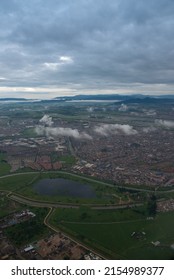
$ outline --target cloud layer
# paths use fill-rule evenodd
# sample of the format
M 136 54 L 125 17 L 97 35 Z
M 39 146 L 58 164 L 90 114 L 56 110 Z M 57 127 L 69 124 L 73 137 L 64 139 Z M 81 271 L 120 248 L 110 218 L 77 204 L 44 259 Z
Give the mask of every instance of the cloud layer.
M 46 135 L 48 137 L 54 137 L 61 136 L 72 137 L 78 139 L 84 139 L 91 140 L 92 138 L 89 134 L 82 132 L 80 132 L 76 129 L 67 128 L 59 127 L 50 127 L 38 126 L 35 128 L 35 132 L 39 135 Z
M 128 106 L 124 104 L 121 104 L 121 105 L 118 110 L 122 112 L 126 112 L 128 110 Z
M 52 117 L 51 117 L 48 115 L 44 115 L 39 121 L 40 123 L 47 126 L 51 126 L 53 124 Z
M 0 90 L 0 96 L 16 96 L 24 92 L 24 97 L 35 97 L 41 95 L 47 97 L 79 93 L 112 93 L 116 92 L 125 93 L 141 92 L 146 93 L 173 93 L 174 75 L 174 54 L 173 50 L 174 44 L 174 0 L 168 0 L 116 0 L 107 1 L 103 0 L 73 0 L 32 0 L 28 1 L 18 0 L 0 1 Z
M 53 118 L 48 115 L 44 115 L 39 121 L 40 124 L 41 122 L 41 125 L 37 125 L 35 129 L 35 131 L 38 135 L 42 136 L 44 135 L 48 137 L 52 137 L 63 136 L 72 137 L 78 139 L 84 139 L 91 140 L 92 138 L 90 135 L 84 132 L 80 132 L 76 129 L 60 127 L 52 127 L 52 126 L 54 123 L 52 119 Z
M 137 134 L 137 132 L 133 127 L 129 125 L 113 124 L 102 124 L 104 125 L 96 126 L 94 129 L 94 131 L 98 134 L 105 136 L 107 136 L 111 134 L 118 134 L 133 135 Z
M 166 128 L 170 128 L 168 129 L 173 128 L 174 128 L 174 121 L 166 120 L 156 120 L 155 123 L 158 127 L 159 126 Z

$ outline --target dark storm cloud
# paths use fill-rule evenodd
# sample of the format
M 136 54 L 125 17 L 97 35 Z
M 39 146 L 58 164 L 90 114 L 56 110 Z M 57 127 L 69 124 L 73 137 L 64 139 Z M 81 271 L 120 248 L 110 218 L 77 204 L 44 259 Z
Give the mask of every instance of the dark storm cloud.
M 0 5 L 0 21 L 1 25 L 0 36 L 0 71 L 1 83 L 6 87 L 26 87 L 67 88 L 78 91 L 91 90 L 128 90 L 139 85 L 138 90 L 148 85 L 147 90 L 152 91 L 153 85 L 165 92 L 173 85 L 174 79 L 174 1 L 164 0 L 111 0 L 107 1 L 103 0 L 32 0 L 28 1 L 18 0 L 1 0 Z

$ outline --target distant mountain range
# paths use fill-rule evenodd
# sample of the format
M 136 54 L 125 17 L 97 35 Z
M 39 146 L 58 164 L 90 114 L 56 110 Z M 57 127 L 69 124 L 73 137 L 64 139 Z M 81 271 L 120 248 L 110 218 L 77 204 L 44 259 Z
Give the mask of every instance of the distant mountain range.
M 19 98 L 0 98 L 0 102 L 37 102 L 42 100 L 33 99 Z
M 153 100 L 164 99 L 174 99 L 174 95 L 149 96 L 141 94 L 126 95 L 114 94 L 109 94 L 103 95 L 105 94 L 101 94 L 97 95 L 80 95 L 64 97 L 57 97 L 53 99 L 56 100 L 62 100 L 67 101 L 86 100 L 84 101 L 91 100 L 123 100 L 121 101 L 128 100 L 140 100 L 145 101 L 150 100 L 148 101 L 155 99 Z
M 0 101 L 27 101 L 27 99 L 23 98 L 0 98 Z
M 52 99 L 46 100 L 31 99 L 19 98 L 0 98 L 0 102 L 49 102 L 57 102 L 76 101 L 86 101 L 91 100 L 95 101 L 99 100 L 108 101 L 113 101 L 128 103 L 160 103 L 166 101 L 173 100 L 174 102 L 174 94 L 172 95 L 164 95 L 154 96 L 139 94 L 128 95 L 112 94 L 99 94 L 97 95 L 83 95 L 69 96 L 57 97 Z

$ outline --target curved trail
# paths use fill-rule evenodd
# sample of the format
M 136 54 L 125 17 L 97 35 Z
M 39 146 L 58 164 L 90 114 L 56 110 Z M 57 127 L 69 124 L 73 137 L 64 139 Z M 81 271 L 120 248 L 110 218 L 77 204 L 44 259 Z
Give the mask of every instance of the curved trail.
M 107 259 L 105 257 L 97 252 L 93 249 L 90 249 L 92 248 L 86 246 L 80 242 L 68 235 L 63 232 L 63 235 L 69 239 L 74 242 L 78 245 L 82 247 L 87 250 L 89 250 L 103 259 Z M 49 223 L 49 219 L 51 215 L 54 211 L 55 210 L 54 208 L 50 208 L 50 210 L 48 214 L 47 215 L 44 220 L 44 224 L 52 230 L 56 232 L 57 233 L 59 233 L 63 231 L 61 230 L 60 230 L 54 227 Z
M 49 220 L 52 214 L 56 208 L 70 208 L 77 209 L 81 206 L 86 204 L 76 204 L 60 203 L 45 201 L 40 201 L 28 198 L 18 194 L 12 191 L 2 190 L 0 190 L 7 193 L 8 198 L 23 204 L 26 204 L 31 206 L 40 207 L 46 207 L 50 209 L 44 220 L 44 224 L 55 232 L 60 233 L 58 232 L 63 232 L 63 235 L 67 237 L 77 244 L 99 256 L 103 259 L 105 259 L 104 257 L 94 250 L 89 247 L 91 246 L 86 246 L 82 243 L 68 235 L 65 234 L 64 231 L 58 229 L 53 226 L 49 223 Z M 40 172 L 34 171 L 32 172 L 28 172 L 18 173 L 1 176 L 0 179 L 16 176 L 32 174 L 52 174 L 50 173 L 55 174 L 69 175 L 75 178 L 85 179 L 86 180 L 90 182 L 97 183 L 101 185 L 108 186 L 114 188 L 118 188 L 122 186 L 116 186 L 112 184 L 99 181 L 95 179 L 89 178 L 82 176 L 70 173 L 63 171 L 55 172 L 49 171 L 51 172 Z M 121 209 L 131 207 L 140 206 L 144 204 L 142 203 L 134 203 L 132 204 L 129 203 L 125 204 L 118 204 L 113 205 L 109 204 L 104 205 L 94 204 L 88 204 L 89 207 L 93 210 L 102 210 L 117 209 Z M 83 224 L 110 224 L 134 222 L 141 221 L 140 219 L 138 220 L 114 222 L 108 222 L 80 223 Z M 124 189 L 131 190 L 135 190 L 141 192 L 154 193 L 154 190 L 130 187 L 123 187 Z M 173 190 L 159 191 L 156 190 L 156 193 L 167 193 L 174 192 L 174 188 Z M 68 223 L 79 223 L 77 222 L 65 222 Z
M 56 172 L 52 171 L 41 171 L 43 172 L 37 171 L 34 171 L 30 172 L 24 172 L 16 173 L 0 176 L 0 179 L 16 176 L 32 174 L 56 174 L 69 175 L 74 177 L 75 178 L 83 179 L 89 181 L 89 182 L 98 183 L 98 184 L 107 186 L 115 188 L 122 188 L 126 190 L 130 190 L 142 192 L 155 193 L 153 192 L 160 193 L 167 193 L 174 192 L 174 189 L 170 190 L 159 191 L 157 190 L 151 190 L 142 188 L 134 187 L 130 187 L 124 186 L 114 185 L 110 183 L 103 182 L 95 179 L 86 177 L 81 175 L 76 174 L 64 171 L 60 171 Z
M 79 209 L 80 206 L 88 206 L 93 210 L 104 210 L 121 209 L 130 208 L 143 205 L 143 203 L 124 204 L 122 205 L 112 205 L 108 204 L 104 205 L 94 204 L 73 204 L 59 203 L 43 201 L 39 201 L 28 198 L 25 197 L 12 192 L 8 192 L 7 197 L 15 201 L 20 203 L 25 204 L 32 206 L 39 207 L 45 207 L 52 208 L 50 207 L 59 208 L 66 208 L 75 209 Z M 2 191 L 4 191 L 3 189 Z

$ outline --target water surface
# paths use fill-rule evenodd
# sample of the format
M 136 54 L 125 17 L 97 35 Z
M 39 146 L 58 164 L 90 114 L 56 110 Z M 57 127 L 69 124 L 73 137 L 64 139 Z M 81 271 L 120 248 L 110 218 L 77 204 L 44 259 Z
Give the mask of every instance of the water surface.
M 65 179 L 59 178 L 55 178 L 57 179 L 43 179 L 36 183 L 33 187 L 36 192 L 41 195 L 48 195 L 52 196 L 56 195 L 73 197 L 82 198 L 95 198 L 96 194 L 94 190 L 90 185 L 81 183 L 76 181 Z

